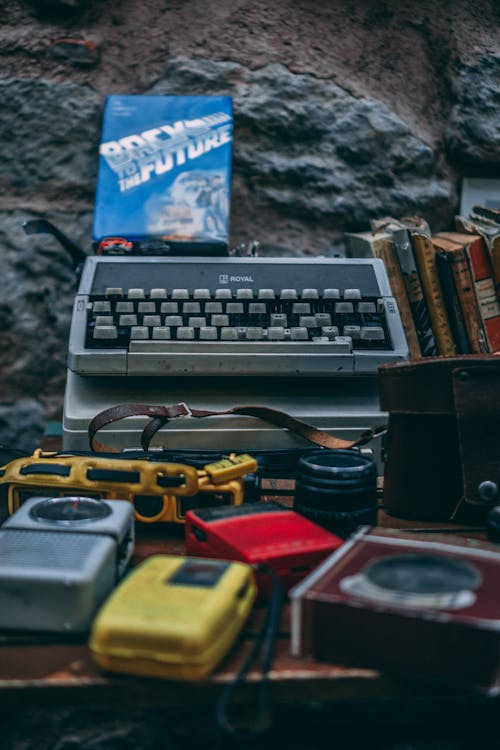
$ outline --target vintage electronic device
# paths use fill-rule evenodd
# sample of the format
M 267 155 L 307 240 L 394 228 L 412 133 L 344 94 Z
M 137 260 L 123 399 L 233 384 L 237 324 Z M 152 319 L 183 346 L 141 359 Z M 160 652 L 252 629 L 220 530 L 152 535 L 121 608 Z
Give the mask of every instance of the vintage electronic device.
M 79 375 L 124 376 L 211 376 L 322 377 L 375 374 L 379 365 L 404 359 L 408 352 L 397 306 L 392 296 L 383 262 L 378 259 L 349 259 L 316 257 L 283 259 L 269 258 L 196 258 L 100 257 L 87 257 L 74 304 L 69 346 L 69 368 Z
M 342 540 L 301 515 L 275 502 L 256 502 L 233 508 L 211 508 L 189 511 L 186 516 L 186 552 L 192 556 L 237 560 L 254 565 L 259 563 L 273 569 L 280 579 L 284 593 L 301 580 L 327 556 L 342 544 Z M 260 600 L 268 599 L 271 593 L 271 581 L 266 573 L 258 573 L 258 580 Z
M 498 596 L 498 579 L 500 572 L 500 553 L 495 545 L 474 539 L 464 539 L 448 535 L 430 535 L 423 533 L 406 533 L 388 529 L 363 527 L 290 592 L 291 601 L 292 654 L 299 655 L 309 654 L 323 660 L 373 667 L 413 677 L 437 680 L 461 687 L 476 688 L 495 695 L 500 691 L 500 602 Z
M 188 509 L 225 504 L 241 504 L 244 499 L 244 486 L 243 477 L 257 469 L 257 462 L 249 455 L 231 455 L 213 462 L 207 461 L 199 470 L 190 465 L 135 457 L 125 454 L 118 454 L 112 458 L 108 455 L 89 454 L 85 455 L 72 455 L 57 453 L 46 453 L 38 450 L 31 456 L 15 459 L 0 469 L 0 512 L 4 515 L 14 513 L 29 497 L 43 493 L 54 496 L 81 493 L 95 498 L 127 500 L 133 504 L 136 520 L 144 522 L 183 522 Z
M 89 644 L 93 657 L 100 666 L 106 670 L 181 680 L 201 680 L 210 674 L 230 649 L 251 610 L 257 591 L 254 575 L 250 566 L 235 562 L 156 555 L 149 558 L 132 571 L 104 604 L 93 623 Z
M 0 528 L 0 628 L 69 633 L 86 632 L 96 611 L 124 573 L 132 554 L 134 543 L 134 523 L 132 506 L 128 503 L 104 500 L 81 496 L 68 497 L 31 497 Z
M 125 403 L 172 404 L 187 401 L 190 408 L 223 411 L 238 405 L 260 405 L 277 409 L 333 435 L 353 441 L 363 433 L 386 422 L 387 415 L 379 410 L 377 377 L 324 378 L 192 378 L 120 377 L 112 378 L 79 376 L 69 370 L 67 377 L 63 421 L 63 447 L 69 451 L 89 451 L 88 428 L 94 417 L 105 409 Z M 230 415 L 199 419 L 188 417 L 172 420 L 159 431 L 151 442 L 152 447 L 164 446 L 169 451 L 207 450 L 252 452 L 263 450 L 309 449 L 312 444 L 295 433 L 264 420 L 242 415 Z M 98 434 L 100 441 L 119 450 L 139 448 L 141 442 L 141 434 L 149 419 L 141 416 L 131 416 L 103 427 Z M 379 455 L 380 440 L 370 443 L 378 460 L 379 473 L 384 473 Z
M 96 414 L 118 403 L 146 402 L 167 404 L 183 401 L 195 409 L 225 410 L 239 404 L 259 404 L 278 409 L 328 432 L 350 439 L 386 421 L 378 403 L 377 366 L 407 358 L 407 347 L 398 310 L 391 293 L 383 263 L 379 259 L 220 257 L 151 257 L 96 257 L 86 259 L 73 311 L 63 418 L 63 448 L 71 450 L 88 450 L 87 428 Z M 166 447 L 250 451 L 265 448 L 307 447 L 307 442 L 285 430 L 253 417 L 218 417 L 205 422 L 187 417 L 163 429 L 157 439 Z M 137 447 L 144 419 L 129 419 L 126 424 L 106 427 L 105 443 L 119 449 Z

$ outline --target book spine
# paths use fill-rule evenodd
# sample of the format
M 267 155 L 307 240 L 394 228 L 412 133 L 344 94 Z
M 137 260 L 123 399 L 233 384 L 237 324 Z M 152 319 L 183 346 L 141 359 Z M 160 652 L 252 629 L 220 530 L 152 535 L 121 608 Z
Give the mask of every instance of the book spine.
M 500 298 L 499 292 L 500 286 L 500 233 L 489 239 L 488 246 L 491 259 L 492 266 L 494 279 L 497 291 L 497 297 Z
M 411 241 L 420 279 L 425 297 L 439 354 L 450 356 L 456 354 L 456 346 L 452 335 L 436 265 L 436 254 L 434 246 L 430 238 L 417 232 L 410 232 Z
M 431 322 L 411 246 L 407 229 L 394 229 L 392 234 L 405 286 L 412 315 L 420 346 L 422 356 L 432 356 L 438 353 Z
M 466 252 L 464 246 L 457 246 L 453 254 L 453 259 L 452 268 L 455 280 L 455 284 L 457 291 L 472 353 L 488 353 L 488 347 L 482 325 L 481 318 L 476 298 Z
M 470 270 L 479 311 L 483 324 L 484 331 L 490 352 L 497 352 L 500 348 L 500 307 L 494 282 L 492 266 L 483 238 L 477 238 L 468 245 L 466 249 L 469 260 Z
M 471 350 L 459 300 L 457 295 L 452 267 L 453 258 L 449 254 L 442 250 L 436 247 L 436 265 L 440 280 L 443 293 L 444 302 L 448 312 L 448 317 L 453 336 L 456 344 L 458 353 L 463 354 L 470 354 Z
M 495 224 L 487 224 L 481 221 L 473 220 L 468 217 L 456 216 L 455 219 L 457 230 L 461 232 L 480 235 L 485 241 L 491 260 L 494 280 L 497 290 L 497 296 L 499 296 L 500 282 L 500 228 Z
M 391 239 L 388 239 L 375 246 L 375 254 L 384 261 L 390 286 L 397 303 L 408 346 L 410 359 L 418 359 L 422 356 L 419 342 L 401 270 L 396 253 L 395 246 Z

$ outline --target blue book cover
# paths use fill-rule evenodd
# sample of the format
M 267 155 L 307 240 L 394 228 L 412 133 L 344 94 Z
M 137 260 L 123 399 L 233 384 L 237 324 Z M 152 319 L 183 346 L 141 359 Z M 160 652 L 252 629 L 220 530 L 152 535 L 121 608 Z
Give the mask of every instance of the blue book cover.
M 228 242 L 232 144 L 232 101 L 230 97 L 208 96 L 124 96 L 114 95 L 106 98 L 102 127 L 93 233 L 94 241 L 117 236 L 132 240 L 159 238 L 182 241 Z

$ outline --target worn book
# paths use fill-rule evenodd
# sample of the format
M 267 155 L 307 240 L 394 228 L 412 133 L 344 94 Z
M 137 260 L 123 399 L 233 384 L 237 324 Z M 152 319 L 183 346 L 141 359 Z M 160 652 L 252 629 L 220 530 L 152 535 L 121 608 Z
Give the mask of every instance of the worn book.
M 491 209 L 487 210 L 481 207 L 475 206 L 469 217 L 461 216 L 455 216 L 455 222 L 457 231 L 481 235 L 485 241 L 491 261 L 495 283 L 497 287 L 497 293 L 500 286 L 500 225 L 494 220 L 499 212 Z
M 399 262 L 420 347 L 422 356 L 432 356 L 438 354 L 438 350 L 427 304 L 418 271 L 408 231 L 404 226 L 389 224 L 386 229 L 392 236 Z
M 430 317 L 439 355 L 451 356 L 457 353 L 457 349 L 453 336 L 444 299 L 436 263 L 436 252 L 432 243 L 430 227 L 423 217 L 416 215 L 409 215 L 401 218 L 400 223 L 408 230 L 419 275 Z
M 439 355 L 451 356 L 457 353 L 457 348 L 452 333 L 436 263 L 436 252 L 430 236 L 420 230 L 410 230 L 410 236 L 413 250 L 430 317 Z
M 409 350 L 410 359 L 417 359 L 421 357 L 421 351 L 400 266 L 392 236 L 389 232 L 380 231 L 381 232 L 345 233 L 347 256 L 352 257 L 377 257 L 384 261 L 391 289 L 398 306 Z
M 448 318 L 455 343 L 459 354 L 471 354 L 471 349 L 460 303 L 457 292 L 452 265 L 453 259 L 452 255 L 436 246 L 435 249 L 436 265 L 440 280 L 442 289 L 444 302 L 448 313 Z
M 454 233 L 438 233 L 432 237 L 433 245 L 440 250 L 450 255 L 457 294 L 460 304 L 470 346 L 472 353 L 489 353 L 489 347 L 477 298 L 469 263 L 469 257 L 467 251 L 467 242 L 463 243 L 454 241 L 453 237 Z
M 500 209 L 488 206 L 474 205 L 469 214 L 471 219 L 475 219 L 490 224 L 496 225 L 500 231 Z
M 482 319 L 484 331 L 490 352 L 500 351 L 500 309 L 491 261 L 488 252 L 485 241 L 481 236 L 457 233 L 440 233 L 440 236 L 463 245 L 467 254 L 471 276 L 480 314 Z
M 447 333 L 448 338 L 446 344 L 442 341 L 441 348 L 438 348 L 434 323 L 431 317 L 431 310 L 424 291 L 422 276 L 419 268 L 411 234 L 415 231 L 430 238 L 430 232 L 427 222 L 419 216 L 410 216 L 399 219 L 389 216 L 371 221 L 372 232 L 379 232 L 384 231 L 390 233 L 394 242 L 399 265 L 405 286 L 422 356 L 430 356 L 450 351 L 453 346 L 451 331 L 448 324 Z M 443 319 L 447 313 L 442 303 L 439 316 Z M 425 274 L 425 282 L 430 291 L 431 285 L 428 273 Z

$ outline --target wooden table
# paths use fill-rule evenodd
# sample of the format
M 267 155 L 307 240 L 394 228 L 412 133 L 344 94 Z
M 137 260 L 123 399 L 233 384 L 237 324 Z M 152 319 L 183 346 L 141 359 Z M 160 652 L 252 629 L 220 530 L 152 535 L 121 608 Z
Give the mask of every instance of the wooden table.
M 235 647 L 210 679 L 200 685 L 105 674 L 94 665 L 85 641 L 61 642 L 19 642 L 19 635 L 0 634 L 0 701 L 11 733 L 8 747 L 21 736 L 26 719 L 13 720 L 25 706 L 44 715 L 51 712 L 81 712 L 86 706 L 93 716 L 106 707 L 106 717 L 117 715 L 123 718 L 130 711 L 141 711 L 142 718 L 149 716 L 149 728 L 160 717 L 173 712 L 175 722 L 192 730 L 193 716 L 197 716 L 196 731 L 204 725 L 201 716 L 210 724 L 216 699 L 223 685 L 232 680 L 252 642 L 263 615 L 262 609 L 255 609 Z M 304 722 L 315 722 L 327 730 L 333 713 L 336 728 L 344 724 L 347 738 L 361 731 L 371 735 L 382 721 L 386 738 L 388 726 L 420 732 L 427 726 L 441 726 L 460 735 L 480 720 L 483 727 L 494 726 L 500 700 L 435 686 L 423 685 L 399 677 L 389 676 L 368 668 L 356 668 L 292 657 L 289 652 L 289 607 L 285 605 L 282 614 L 274 664 L 270 675 L 272 703 L 275 714 L 275 728 L 260 747 L 276 746 L 276 736 L 287 737 L 287 745 L 294 747 L 304 728 Z M 133 564 L 155 553 L 183 554 L 184 550 L 183 527 L 164 524 L 139 525 Z M 251 706 L 260 680 L 259 669 L 253 669 L 238 695 L 241 706 Z M 437 530 L 443 525 L 396 521 L 379 511 L 379 525 L 406 528 Z M 461 534 L 469 533 L 462 527 L 447 524 L 446 528 Z M 33 744 L 39 750 L 46 746 Z M 304 738 L 297 746 L 304 747 Z

